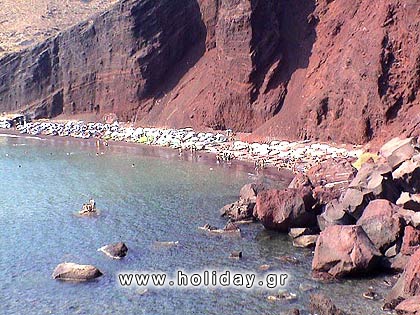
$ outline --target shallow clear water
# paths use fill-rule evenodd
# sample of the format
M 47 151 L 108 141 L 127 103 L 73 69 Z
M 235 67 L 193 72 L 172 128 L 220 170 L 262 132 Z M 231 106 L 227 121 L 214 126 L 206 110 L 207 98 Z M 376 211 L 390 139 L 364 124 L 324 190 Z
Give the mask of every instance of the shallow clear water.
M 94 144 L 87 141 L 41 140 L 0 136 L 0 270 L 0 314 L 240 314 L 282 314 L 294 307 L 302 309 L 307 307 L 310 292 L 302 292 L 301 284 L 315 286 L 329 295 L 341 306 L 353 314 L 379 314 L 379 302 L 366 301 L 360 295 L 372 284 L 382 290 L 380 279 L 372 281 L 349 281 L 342 283 L 320 285 L 310 279 L 311 251 L 294 249 L 286 236 L 267 232 L 258 224 L 243 226 L 242 238 L 206 234 L 196 228 L 207 223 L 221 227 L 226 223 L 218 214 L 218 208 L 235 200 L 241 186 L 255 179 L 255 175 L 249 173 L 242 167 L 217 166 L 213 161 L 196 162 L 179 158 L 174 151 L 158 150 L 160 157 L 156 157 L 155 150 L 112 145 L 103 155 L 96 156 Z M 269 302 L 266 297 L 271 293 L 262 291 L 216 290 L 150 290 L 142 295 L 138 289 L 123 289 L 118 286 L 116 276 L 118 272 L 130 270 L 159 270 L 172 273 L 179 269 L 194 270 L 207 268 L 218 269 L 232 268 L 256 272 L 261 264 L 270 264 L 272 269 L 288 272 L 291 276 L 287 290 L 297 294 L 298 298 L 295 302 Z M 64 261 L 95 265 L 104 273 L 103 277 L 91 282 L 75 284 L 51 280 L 51 274 L 56 265 Z M 129 248 L 128 257 L 119 261 L 112 260 L 96 250 L 101 246 L 123 240 Z M 97 218 L 81 218 L 74 215 L 90 197 L 94 197 L 102 214 Z M 298 265 L 282 263 L 275 257 L 292 254 L 302 262 Z M 155 246 L 155 241 L 179 241 L 180 246 L 172 248 Z M 245 257 L 237 262 L 227 257 L 232 250 L 242 250 Z

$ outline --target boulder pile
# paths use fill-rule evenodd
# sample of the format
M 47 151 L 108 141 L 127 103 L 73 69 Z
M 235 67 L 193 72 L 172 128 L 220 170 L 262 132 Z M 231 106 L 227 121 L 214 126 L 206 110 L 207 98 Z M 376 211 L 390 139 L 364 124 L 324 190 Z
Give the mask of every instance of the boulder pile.
M 301 174 L 297 175 L 288 188 L 283 190 L 263 189 L 257 192 L 252 215 L 267 228 L 281 232 L 289 232 L 295 246 L 302 247 L 310 247 L 316 242 L 312 267 L 313 277 L 320 279 L 330 279 L 370 274 L 382 271 L 403 272 L 397 283 L 386 300 L 385 309 L 395 309 L 398 314 L 414 315 L 419 314 L 420 288 L 420 140 L 416 138 L 403 139 L 395 138 L 384 145 L 377 154 L 369 153 L 369 158 L 361 159 L 354 164 L 356 170 L 348 161 L 334 160 L 323 162 L 309 170 L 305 175 Z M 251 209 L 246 208 L 246 214 L 250 217 Z

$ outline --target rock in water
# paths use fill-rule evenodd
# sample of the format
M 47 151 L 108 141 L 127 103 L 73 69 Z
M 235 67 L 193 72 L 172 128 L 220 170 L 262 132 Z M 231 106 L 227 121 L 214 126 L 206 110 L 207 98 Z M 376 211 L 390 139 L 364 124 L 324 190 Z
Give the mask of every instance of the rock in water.
M 54 270 L 52 275 L 53 279 L 56 279 L 70 281 L 85 281 L 94 279 L 99 277 L 103 275 L 101 271 L 97 268 L 91 265 L 81 265 L 73 263 L 61 263 Z
M 317 240 L 319 236 L 317 235 L 303 235 L 293 239 L 293 245 L 294 247 L 305 248 L 311 248 L 315 247 L 316 243 Z
M 241 199 L 245 201 L 256 203 L 256 198 L 259 192 L 265 189 L 265 188 L 264 184 L 260 183 L 251 183 L 243 186 L 240 191 L 240 199 Z
M 312 266 L 314 276 L 320 278 L 338 278 L 348 275 L 352 275 L 366 272 L 373 268 L 378 262 L 378 258 L 381 254 L 370 240 L 364 231 L 360 226 L 351 225 L 349 226 L 332 226 L 325 229 L 320 235 L 317 241 Z
M 314 208 L 316 202 L 310 189 L 306 188 L 301 189 L 292 189 L 278 190 L 274 189 L 260 192 L 257 197 L 256 210 L 258 218 L 266 228 L 283 232 L 288 232 L 290 228 L 297 227 L 312 227 L 317 225 L 317 212 Z
M 120 259 L 126 256 L 128 251 L 128 247 L 122 242 L 118 242 L 118 243 L 107 245 L 102 247 L 98 249 L 98 251 L 102 251 L 104 253 L 108 256 L 114 259 Z
M 313 294 L 310 298 L 310 309 L 312 314 L 325 315 L 346 315 L 344 312 L 337 308 L 329 298 L 321 294 Z
M 253 214 L 255 205 L 255 201 L 251 202 L 248 200 L 246 200 L 241 199 L 233 203 L 226 205 L 222 208 L 221 207 L 220 212 L 221 216 L 225 216 L 228 217 L 233 220 L 236 221 L 244 220 L 253 218 Z

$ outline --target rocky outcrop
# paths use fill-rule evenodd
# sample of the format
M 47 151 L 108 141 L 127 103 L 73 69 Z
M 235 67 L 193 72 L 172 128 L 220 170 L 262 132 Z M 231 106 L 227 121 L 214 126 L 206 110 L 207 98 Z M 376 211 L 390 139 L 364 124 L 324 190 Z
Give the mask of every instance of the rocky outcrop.
M 325 204 L 334 199 L 339 198 L 342 193 L 346 190 L 354 178 L 356 170 L 347 160 L 329 159 L 314 166 L 308 170 L 307 175 L 311 183 L 314 187 L 314 192 L 320 203 Z
M 384 253 L 390 247 L 395 244 L 401 235 L 403 225 L 397 212 L 398 207 L 392 204 L 387 200 L 379 199 L 371 202 L 369 204 L 364 211 L 362 217 L 357 221 L 357 225 L 361 226 L 377 249 Z
M 395 308 L 397 315 L 420 315 L 420 296 L 416 296 L 405 300 L 399 304 L 398 304 L 396 308 Z
M 364 142 L 375 137 L 379 139 L 395 134 L 413 135 L 419 133 L 420 118 L 419 113 L 420 99 L 418 95 L 420 58 L 419 51 L 414 48 L 419 42 L 418 32 L 411 31 L 419 27 L 419 4 L 415 1 L 402 2 L 397 0 L 389 0 L 378 2 L 359 0 L 350 2 L 345 0 L 317 1 L 318 5 L 308 21 L 316 24 L 316 39 L 306 66 L 294 72 L 287 86 L 288 91 L 281 112 L 256 131 L 259 135 L 283 133 L 296 135 L 301 138 L 317 138 L 348 142 Z
M 404 231 L 404 235 L 401 248 L 401 253 L 405 255 L 410 255 L 415 254 L 416 250 L 420 248 L 420 230 L 415 228 L 411 226 L 406 226 Z
M 389 305 L 395 305 L 402 300 L 410 298 L 415 296 L 420 297 L 420 250 L 417 250 L 411 257 L 406 266 L 404 271 L 395 285 L 385 300 Z
M 312 266 L 314 276 L 320 278 L 336 278 L 363 273 L 372 269 L 378 261 L 381 254 L 375 247 L 361 227 L 353 224 L 348 226 L 332 226 L 322 231 L 317 241 Z
M 238 200 L 221 208 L 219 211 L 222 217 L 227 217 L 233 221 L 252 220 L 255 218 L 255 209 L 256 201 L 258 193 L 266 189 L 265 185 L 262 183 L 250 183 L 243 186 L 240 191 Z
M 418 49 L 418 4 L 411 2 L 403 4 L 397 0 L 375 2 L 359 0 L 354 3 L 343 0 L 327 1 L 299 0 L 295 1 L 255 0 L 185 0 L 176 1 L 121 0 L 112 8 L 25 50 L 4 55 L 0 60 L 0 111 L 24 111 L 35 117 L 86 115 L 98 119 L 109 113 L 115 113 L 120 120 L 129 120 L 144 125 L 183 127 L 187 125 L 198 128 L 231 128 L 238 131 L 254 131 L 253 137 L 270 136 L 305 139 L 310 138 L 358 143 L 395 134 L 413 135 L 419 132 L 418 98 L 420 59 Z
M 315 199 L 313 198 L 311 189 L 304 188 L 298 189 L 289 189 L 279 190 L 274 189 L 263 191 L 257 195 L 256 210 L 257 217 L 267 229 L 276 230 L 282 232 L 288 232 L 289 228 L 300 227 L 309 227 L 316 226 L 316 217 L 318 213 L 314 207 L 316 203 Z
M 94 279 L 102 276 L 102 272 L 94 266 L 90 265 L 81 265 L 73 263 L 60 263 L 54 270 L 52 276 L 53 279 L 56 279 L 70 281 L 85 281 Z
M 321 230 L 324 230 L 326 227 L 336 225 L 350 225 L 355 223 L 356 221 L 353 217 L 346 212 L 342 203 L 335 199 L 326 204 L 324 211 L 318 216 L 318 225 Z

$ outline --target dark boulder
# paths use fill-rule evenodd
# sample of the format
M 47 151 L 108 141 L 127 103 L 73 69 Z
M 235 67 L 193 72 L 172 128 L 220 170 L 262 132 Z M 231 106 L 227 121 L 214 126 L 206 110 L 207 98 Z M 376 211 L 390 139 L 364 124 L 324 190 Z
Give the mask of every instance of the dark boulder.
M 382 257 L 380 263 L 380 267 L 383 269 L 391 272 L 395 272 L 399 273 L 403 272 L 407 264 L 410 257 L 411 256 L 403 255 L 402 253 L 398 253 L 396 256 L 392 257 Z
M 307 188 L 303 188 L 301 189 L 293 189 L 277 190 L 273 189 L 261 192 L 257 195 L 256 212 L 258 218 L 266 228 L 283 232 L 288 232 L 290 228 L 297 227 L 311 227 L 316 226 L 317 221 L 316 220 L 317 212 L 314 208 L 316 202 L 313 197 L 311 189 Z
M 412 194 L 416 194 L 420 193 L 420 156 L 416 156 L 418 158 L 405 161 L 392 173 L 392 177 L 402 191 L 408 192 Z
M 235 221 L 245 220 L 248 219 L 252 219 L 253 217 L 254 210 L 255 206 L 255 201 L 251 202 L 247 200 L 246 200 L 241 199 L 233 203 L 225 205 L 224 207 L 220 209 L 220 213 L 222 217 L 227 217 Z
M 398 211 L 398 213 L 403 220 L 405 221 L 405 225 L 410 225 L 416 228 L 419 227 L 420 227 L 420 212 L 416 212 L 411 210 L 408 210 L 400 208 Z
M 375 247 L 361 227 L 356 225 L 351 225 L 347 226 L 331 226 L 322 231 L 317 241 L 312 265 L 313 275 L 318 278 L 336 278 L 358 274 L 365 273 L 372 269 L 379 261 L 380 252 Z
M 104 253 L 108 256 L 114 259 L 120 259 L 126 256 L 128 251 L 128 247 L 122 242 L 117 242 L 119 243 L 110 244 L 102 247 L 97 250 L 104 252 L 102 253 Z

